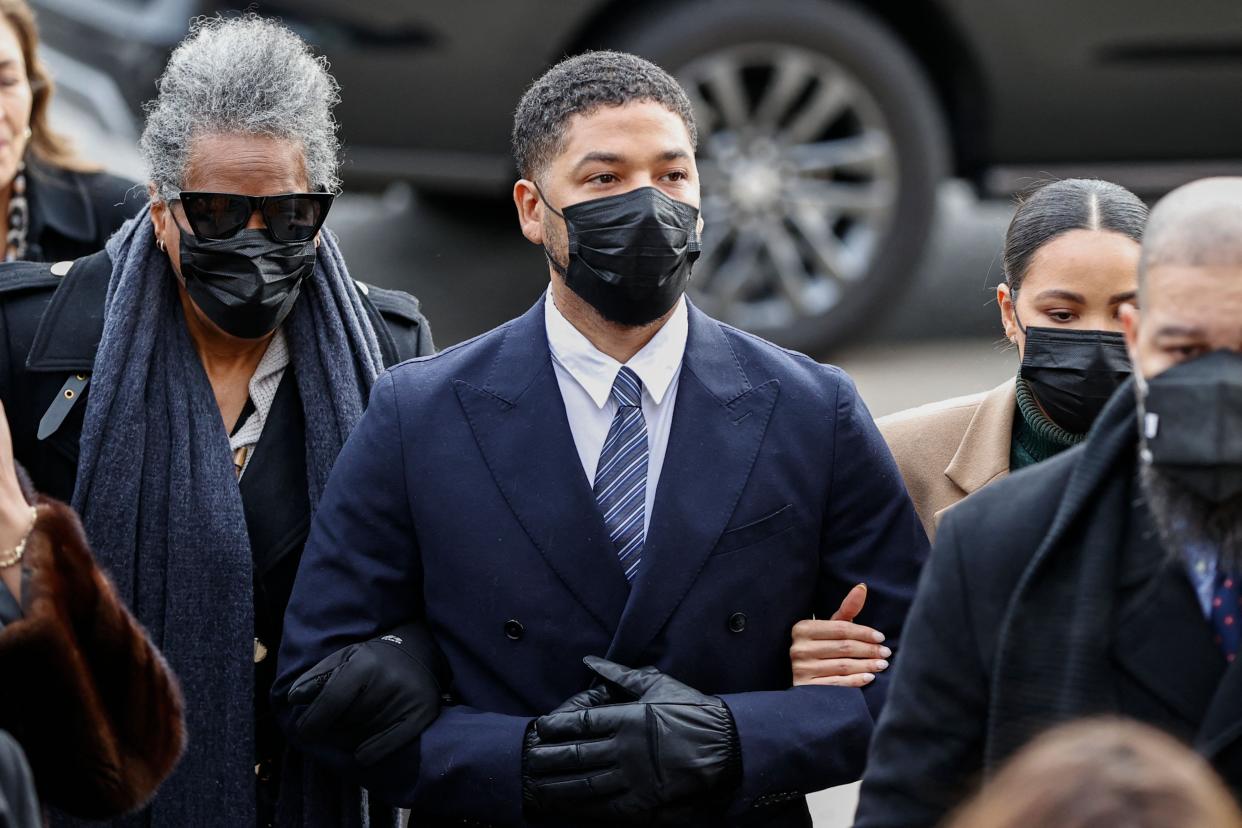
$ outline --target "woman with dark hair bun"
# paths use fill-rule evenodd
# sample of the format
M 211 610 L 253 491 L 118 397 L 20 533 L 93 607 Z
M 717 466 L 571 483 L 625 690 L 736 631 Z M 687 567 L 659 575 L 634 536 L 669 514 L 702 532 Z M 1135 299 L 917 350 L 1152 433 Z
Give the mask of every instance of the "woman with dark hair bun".
M 919 407 L 881 419 L 878 423 L 894 454 L 928 535 L 933 537 L 943 511 L 976 490 L 1006 474 L 1048 458 L 1081 441 L 1104 404 L 1131 372 L 1118 313 L 1122 304 L 1135 301 L 1141 239 L 1147 216 L 1146 204 L 1125 188 L 1100 180 L 1070 179 L 1045 184 L 1022 199 L 1007 230 L 1003 253 L 1004 279 L 996 289 L 1005 336 L 1017 347 L 1020 363 L 1016 377 L 991 391 Z
M 944 511 L 982 487 L 1014 471 L 1046 459 L 1082 441 L 1099 411 L 1132 370 L 1121 332 L 1119 307 L 1136 299 L 1140 243 L 1147 217 L 1147 205 L 1125 188 L 1099 179 L 1070 179 L 1044 184 L 1021 200 L 1007 230 L 1003 254 L 1004 280 L 996 289 L 1005 336 L 1017 347 L 1020 363 L 1016 376 L 991 391 L 921 406 L 876 421 L 893 454 L 927 534 L 932 539 Z M 861 677 L 888 668 L 884 650 L 859 643 L 850 654 L 840 652 L 840 642 L 819 640 L 833 621 L 802 621 L 794 629 L 792 654 L 794 684 L 839 684 L 859 677 L 838 675 L 842 658 L 856 658 Z M 851 597 L 860 609 L 866 593 L 861 585 Z

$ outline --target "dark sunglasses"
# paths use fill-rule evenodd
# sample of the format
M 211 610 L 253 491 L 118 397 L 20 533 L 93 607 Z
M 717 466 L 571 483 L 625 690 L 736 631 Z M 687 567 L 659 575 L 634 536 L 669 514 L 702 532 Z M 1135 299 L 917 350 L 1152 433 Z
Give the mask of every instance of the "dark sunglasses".
M 194 236 L 208 240 L 222 240 L 230 238 L 246 226 L 254 212 L 258 211 L 263 217 L 268 231 L 275 240 L 286 242 L 304 242 L 312 239 L 322 226 L 334 199 L 333 193 L 294 193 L 264 196 L 248 196 L 238 194 L 182 191 L 178 198 Z

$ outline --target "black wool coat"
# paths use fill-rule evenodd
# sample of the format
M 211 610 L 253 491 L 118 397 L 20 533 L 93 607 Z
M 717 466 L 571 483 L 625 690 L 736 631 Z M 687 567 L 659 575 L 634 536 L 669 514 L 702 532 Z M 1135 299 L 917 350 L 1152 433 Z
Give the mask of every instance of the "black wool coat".
M 1144 721 L 1186 742 L 1209 759 L 1237 796 L 1242 792 L 1242 659 L 1227 666 L 1180 557 L 1168 553 L 1158 537 L 1137 480 L 1138 421 L 1132 381 L 1117 391 L 1084 444 L 978 491 L 946 513 L 912 609 L 885 708 L 872 741 L 856 822 L 858 828 L 934 826 L 989 773 L 1036 734 L 1054 724 L 1091 715 L 1120 715 Z
M 29 765 L 19 744 L 7 732 L 0 730 L 0 828 L 30 828 L 41 824 L 42 818 L 39 812 L 38 799 Z
M 146 189 L 129 180 L 101 172 L 79 172 L 57 167 L 28 158 L 25 175 L 30 216 L 25 261 L 52 262 L 76 259 L 102 250 L 109 237 L 129 218 L 138 213 L 147 201 Z M 7 232 L 7 218 L 0 217 Z

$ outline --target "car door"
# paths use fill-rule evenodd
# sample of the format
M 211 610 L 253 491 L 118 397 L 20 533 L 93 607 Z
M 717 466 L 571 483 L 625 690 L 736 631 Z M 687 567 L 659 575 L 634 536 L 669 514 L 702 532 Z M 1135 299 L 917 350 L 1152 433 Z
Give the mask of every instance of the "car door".
M 1090 0 L 1039 0 L 944 0 L 944 7 L 967 37 L 983 70 L 988 130 L 984 145 L 993 164 L 1089 164 L 1099 162 L 1154 163 L 1242 159 L 1242 111 L 1236 104 L 1242 94 L 1242 4 L 1226 0 Z

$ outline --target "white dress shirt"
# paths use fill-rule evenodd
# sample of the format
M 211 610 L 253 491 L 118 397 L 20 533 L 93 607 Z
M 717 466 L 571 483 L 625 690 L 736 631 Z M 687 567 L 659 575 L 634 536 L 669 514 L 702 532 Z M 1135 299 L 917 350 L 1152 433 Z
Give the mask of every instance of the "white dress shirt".
M 611 390 L 622 364 L 600 351 L 559 312 L 549 290 L 545 303 L 545 325 L 555 371 L 573 437 L 587 480 L 593 483 L 599 458 L 618 406 L 611 398 Z M 688 313 L 684 296 L 668 320 L 650 341 L 625 364 L 638 375 L 643 385 L 642 408 L 647 430 L 649 451 L 644 532 L 648 529 L 669 437 L 679 377 L 688 335 Z

